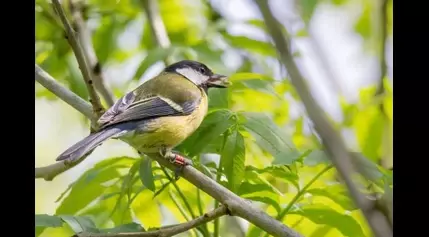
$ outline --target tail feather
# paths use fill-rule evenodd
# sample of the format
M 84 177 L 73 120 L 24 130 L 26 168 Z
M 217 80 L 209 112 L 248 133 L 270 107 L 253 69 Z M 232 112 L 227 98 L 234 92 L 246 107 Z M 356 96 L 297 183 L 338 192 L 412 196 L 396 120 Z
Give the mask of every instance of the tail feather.
M 110 138 L 121 133 L 126 132 L 131 130 L 129 126 L 114 126 L 116 127 L 111 127 L 89 135 L 69 148 L 57 157 L 56 161 L 60 161 L 64 160 L 73 161 L 78 159 L 85 155 Z

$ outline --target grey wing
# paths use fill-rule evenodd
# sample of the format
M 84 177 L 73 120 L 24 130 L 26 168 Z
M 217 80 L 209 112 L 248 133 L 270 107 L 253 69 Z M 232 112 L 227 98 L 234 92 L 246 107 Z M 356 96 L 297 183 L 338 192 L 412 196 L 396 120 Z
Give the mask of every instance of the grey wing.
M 168 116 L 172 116 L 187 115 L 193 112 L 198 105 L 200 101 L 199 100 L 187 101 L 182 104 L 176 103 L 166 98 L 159 96 L 155 96 L 143 99 L 143 100 L 134 102 L 134 98 L 131 99 L 132 96 L 127 95 L 119 101 L 100 118 L 100 122 L 103 122 L 103 127 L 123 122 L 137 120 L 142 120 L 157 117 Z
M 100 125 L 104 125 L 110 122 L 114 117 L 123 112 L 134 102 L 135 98 L 134 92 L 130 92 L 125 95 L 121 98 L 111 107 L 99 118 L 98 122 Z

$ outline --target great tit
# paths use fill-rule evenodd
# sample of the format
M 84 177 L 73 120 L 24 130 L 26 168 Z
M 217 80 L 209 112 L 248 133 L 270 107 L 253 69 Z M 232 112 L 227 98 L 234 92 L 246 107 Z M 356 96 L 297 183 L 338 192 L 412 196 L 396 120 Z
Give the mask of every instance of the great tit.
M 173 153 L 172 149 L 181 143 L 199 127 L 208 111 L 208 98 L 207 93 L 209 88 L 226 88 L 230 83 L 227 77 L 219 74 L 215 74 L 204 64 L 189 60 L 183 60 L 168 66 L 157 76 L 145 82 L 132 91 L 126 94 L 104 113 L 98 120 L 99 130 L 89 135 L 69 148 L 57 157 L 57 161 L 65 160 L 74 161 L 84 156 L 110 138 L 120 138 L 128 142 L 140 152 L 148 154 L 158 153 L 172 162 L 182 166 L 187 164 L 182 156 Z

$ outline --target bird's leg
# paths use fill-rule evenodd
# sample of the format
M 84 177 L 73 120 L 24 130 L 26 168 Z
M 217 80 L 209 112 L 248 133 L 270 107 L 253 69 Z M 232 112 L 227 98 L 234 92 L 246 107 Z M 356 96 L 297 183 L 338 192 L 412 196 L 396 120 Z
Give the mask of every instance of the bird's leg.
M 179 176 L 183 169 L 186 165 L 192 165 L 192 161 L 189 160 L 178 154 L 173 153 L 171 149 L 164 147 L 163 146 L 160 150 L 160 155 L 167 159 L 172 163 L 176 165 L 175 174 L 175 179 L 178 180 Z

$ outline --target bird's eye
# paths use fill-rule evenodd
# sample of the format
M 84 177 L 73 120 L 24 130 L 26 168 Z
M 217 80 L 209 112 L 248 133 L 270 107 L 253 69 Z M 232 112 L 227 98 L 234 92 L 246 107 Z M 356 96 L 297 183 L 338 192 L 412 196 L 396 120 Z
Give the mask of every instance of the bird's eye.
M 200 66 L 199 71 L 200 73 L 205 74 L 206 72 L 205 68 L 201 67 Z

